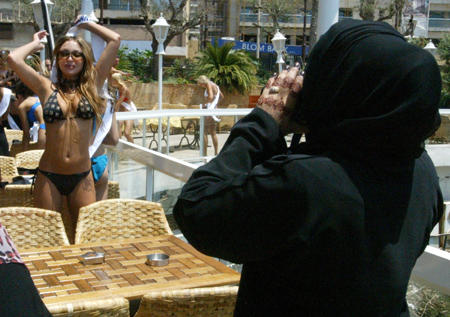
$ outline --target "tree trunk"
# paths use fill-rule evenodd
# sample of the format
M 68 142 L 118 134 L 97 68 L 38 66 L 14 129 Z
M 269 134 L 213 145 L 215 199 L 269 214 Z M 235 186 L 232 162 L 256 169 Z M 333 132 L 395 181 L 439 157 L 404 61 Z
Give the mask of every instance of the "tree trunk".
M 312 13 L 310 27 L 310 44 L 309 51 L 310 53 L 317 40 L 317 27 L 318 7 L 318 1 L 320 0 L 313 0 L 312 3 Z

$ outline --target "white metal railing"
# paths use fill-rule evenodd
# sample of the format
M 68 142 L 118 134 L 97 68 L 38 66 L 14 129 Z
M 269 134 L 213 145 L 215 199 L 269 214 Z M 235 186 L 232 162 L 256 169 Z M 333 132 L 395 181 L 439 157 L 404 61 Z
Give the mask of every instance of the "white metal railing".
M 116 117 L 117 121 L 126 120 L 143 120 L 142 131 L 142 143 L 145 147 L 146 141 L 146 133 L 147 119 L 163 118 L 167 118 L 167 127 L 165 131 L 165 142 L 167 143 L 166 150 L 166 154 L 169 154 L 170 148 L 170 118 L 173 117 L 199 117 L 199 128 L 198 135 L 203 137 L 204 131 L 204 116 L 234 116 L 237 122 L 237 117 L 246 115 L 253 109 L 249 108 L 237 108 L 235 109 L 214 109 L 210 110 L 206 109 L 179 109 L 157 110 L 150 110 L 134 112 L 117 112 Z M 158 135 L 158 140 L 155 140 L 158 146 L 158 150 L 161 151 L 161 144 L 163 139 L 163 135 Z M 204 152 L 203 146 L 203 142 L 199 142 L 199 148 L 200 156 L 202 156 Z

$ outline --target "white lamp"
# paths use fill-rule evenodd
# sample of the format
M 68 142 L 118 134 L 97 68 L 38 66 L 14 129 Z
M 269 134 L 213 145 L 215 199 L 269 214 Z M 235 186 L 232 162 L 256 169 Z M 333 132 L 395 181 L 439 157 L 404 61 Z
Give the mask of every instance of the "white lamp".
M 434 57 L 437 50 L 436 46 L 434 44 L 431 39 L 430 39 L 426 46 L 423 48 L 432 54 Z
M 158 43 L 158 48 L 156 53 L 157 55 L 164 54 L 165 54 L 164 47 L 164 42 L 166 39 L 168 31 L 170 26 L 167 22 L 163 16 L 163 13 L 161 13 L 160 16 L 155 22 L 152 26 L 152 28 L 155 34 L 156 39 Z
M 158 105 L 159 110 L 162 110 L 162 75 L 163 66 L 162 68 L 163 60 L 163 55 L 165 55 L 164 46 L 164 42 L 166 39 L 168 31 L 170 26 L 169 25 L 161 13 L 159 18 L 155 22 L 152 26 L 152 28 L 155 34 L 155 38 L 158 42 L 158 46 L 156 54 L 159 55 L 158 60 L 159 58 L 158 77 L 158 99 L 159 107 Z M 161 116 L 158 122 L 158 151 L 161 152 L 162 132 L 162 127 Z M 169 150 L 169 145 L 167 142 L 167 154 Z
M 32 5 L 33 13 L 36 21 L 40 29 L 40 30 L 44 30 L 44 21 L 41 3 L 41 0 L 33 0 L 30 4 Z M 52 10 L 54 5 L 52 1 L 48 0 L 45 0 L 45 5 L 46 3 L 49 15 L 50 16 L 51 16 Z
M 45 29 L 44 24 L 44 19 L 43 15 L 44 15 L 42 8 L 41 0 L 35 0 L 30 3 L 32 7 L 34 16 L 37 24 L 38 24 L 39 28 L 41 31 Z M 47 7 L 48 15 L 50 18 L 52 11 L 54 5 L 52 1 L 48 0 L 44 0 L 45 3 Z M 40 52 L 41 67 L 43 71 L 44 70 L 45 64 L 45 46 Z M 47 38 L 45 37 L 41 39 L 42 44 L 43 43 L 47 43 Z M 54 46 L 52 41 L 51 46 L 51 50 Z M 48 30 L 50 34 L 52 34 L 51 30 Z
M 277 30 L 277 31 L 271 41 L 272 41 L 273 47 L 277 54 L 277 60 L 276 62 L 279 66 L 279 74 L 282 70 L 282 65 L 284 61 L 282 57 L 282 53 L 285 49 L 285 45 L 286 39 L 284 35 Z

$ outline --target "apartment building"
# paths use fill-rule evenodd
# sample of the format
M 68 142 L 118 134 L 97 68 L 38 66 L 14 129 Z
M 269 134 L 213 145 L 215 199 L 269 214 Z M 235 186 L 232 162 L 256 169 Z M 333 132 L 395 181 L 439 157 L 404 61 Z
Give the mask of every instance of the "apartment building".
M 205 12 L 205 23 L 188 31 L 174 39 L 169 45 L 166 52 L 169 57 L 188 57 L 189 43 L 199 44 L 203 46 L 214 38 L 226 37 L 247 42 L 256 42 L 258 14 L 250 0 L 189 0 L 185 10 L 185 16 Z M 103 10 L 101 10 L 99 0 L 93 0 L 94 6 L 97 17 L 102 17 L 104 24 L 120 34 L 124 45 L 130 48 L 149 49 L 152 41 L 151 35 L 146 31 L 141 16 L 140 0 L 105 0 Z M 23 0 L 0 0 L 0 47 L 10 49 L 21 45 L 29 41 L 31 33 L 35 32 L 31 21 L 21 21 L 20 17 L 15 16 L 18 6 L 26 6 L 28 2 Z M 305 13 L 302 6 L 280 19 L 280 26 L 287 39 L 287 44 L 294 46 L 303 44 L 303 38 L 304 17 L 306 13 L 306 26 L 305 39 L 309 40 L 311 17 L 311 0 L 308 0 Z M 429 0 L 430 4 L 426 19 L 427 36 L 437 41 L 450 31 L 450 0 Z M 359 19 L 359 0 L 340 0 L 339 19 L 352 18 Z M 271 22 L 267 14 L 261 13 L 260 18 L 260 24 L 262 28 L 270 26 Z M 261 42 L 271 43 L 267 35 L 261 37 Z M 379 4 L 388 0 L 379 0 Z M 426 0 L 417 0 L 418 4 Z M 386 22 L 394 24 L 393 20 Z M 376 18 L 379 13 L 375 12 Z
M 450 0 L 429 0 L 430 2 L 425 23 L 426 30 L 428 33 L 427 37 L 437 41 L 450 32 Z M 283 34 L 286 36 L 288 45 L 301 45 L 303 41 L 303 32 L 304 16 L 303 7 L 300 7 L 297 12 L 293 12 L 287 15 L 280 20 L 280 24 Z M 239 38 L 244 41 L 256 41 L 257 28 L 256 24 L 258 17 L 257 11 L 254 7 L 252 1 L 241 0 L 240 25 L 240 31 Z M 339 19 L 353 18 L 360 19 L 359 10 L 360 0 L 340 0 Z M 308 0 L 306 14 L 306 40 L 309 40 L 311 17 L 311 1 Z M 268 15 L 263 13 L 260 17 L 260 24 L 263 29 L 271 25 L 271 21 Z M 379 18 L 379 13 L 378 8 L 375 12 L 375 18 Z M 394 25 L 394 18 L 385 21 Z M 381 0 L 377 2 L 382 5 L 388 0 Z M 260 39 L 265 42 L 269 42 L 270 38 L 264 38 Z M 415 2 L 421 2 L 425 3 L 425 0 Z M 420 18 L 416 15 L 415 19 Z
M 434 39 L 438 39 L 442 38 L 446 34 L 450 34 L 450 0 L 430 0 L 429 18 L 428 25 L 428 37 Z

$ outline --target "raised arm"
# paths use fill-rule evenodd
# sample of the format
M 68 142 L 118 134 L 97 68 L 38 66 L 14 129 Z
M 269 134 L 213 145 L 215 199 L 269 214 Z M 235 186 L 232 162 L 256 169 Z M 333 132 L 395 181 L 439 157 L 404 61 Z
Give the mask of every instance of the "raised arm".
M 120 35 L 117 33 L 105 27 L 95 23 L 91 22 L 79 24 L 79 27 L 89 31 L 101 37 L 107 44 L 98 61 L 97 60 L 96 69 L 97 73 L 96 82 L 97 88 L 101 89 L 105 80 L 107 79 L 111 69 L 115 61 L 120 44 Z
M 39 97 L 42 102 L 45 101 L 46 97 L 51 91 L 51 84 L 50 80 L 41 75 L 28 65 L 25 62 L 26 57 L 40 50 L 45 46 L 39 41 L 47 35 L 47 31 L 41 31 L 34 34 L 32 42 L 31 42 L 16 49 L 9 54 L 7 60 L 9 67 L 15 72 L 25 85 L 29 87 Z

